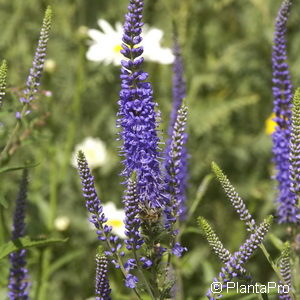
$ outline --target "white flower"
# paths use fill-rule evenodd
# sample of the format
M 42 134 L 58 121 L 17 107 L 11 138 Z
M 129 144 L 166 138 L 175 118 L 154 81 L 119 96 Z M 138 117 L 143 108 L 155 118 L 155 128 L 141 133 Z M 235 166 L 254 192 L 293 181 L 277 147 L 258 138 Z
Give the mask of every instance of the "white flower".
M 79 150 L 83 151 L 88 162 L 88 164 L 91 169 L 99 167 L 104 165 L 107 160 L 107 152 L 106 147 L 103 141 L 98 138 L 88 137 L 84 139 L 82 143 L 81 143 L 76 146 L 72 156 L 72 165 L 77 168 L 77 157 Z
M 115 29 L 106 21 L 102 19 L 98 20 L 98 24 L 102 31 L 94 29 L 89 29 L 88 34 L 92 41 L 86 55 L 88 60 L 99 62 L 103 62 L 106 64 L 120 65 L 121 60 L 124 59 L 123 55 L 120 53 L 122 41 L 123 29 L 121 23 L 116 23 Z M 143 56 L 145 60 L 157 62 L 163 64 L 171 64 L 174 60 L 174 56 L 172 53 L 171 49 L 161 47 L 161 41 L 164 33 L 159 29 L 155 28 L 149 28 L 146 24 L 141 35 L 143 39 L 142 44 L 144 51 Z
M 46 59 L 44 63 L 44 71 L 48 73 L 53 73 L 56 69 L 56 61 L 52 59 Z
M 125 223 L 124 225 L 125 214 L 124 210 L 120 209 L 117 209 L 117 208 L 113 202 L 110 202 L 103 204 L 103 212 L 105 216 L 108 220 L 105 224 L 109 226 L 112 226 L 112 232 L 116 234 L 120 237 L 124 239 L 126 237 L 125 232 Z
M 60 216 L 55 219 L 54 224 L 55 228 L 59 231 L 66 231 L 64 230 L 68 229 L 69 225 L 70 225 L 70 221 L 69 217 L 65 216 Z

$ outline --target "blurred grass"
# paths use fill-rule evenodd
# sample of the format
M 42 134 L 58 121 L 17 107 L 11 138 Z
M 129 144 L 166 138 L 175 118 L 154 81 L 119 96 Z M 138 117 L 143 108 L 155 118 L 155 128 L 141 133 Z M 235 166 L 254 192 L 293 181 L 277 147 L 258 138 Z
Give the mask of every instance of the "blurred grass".
M 30 172 L 30 201 L 28 217 L 28 234 L 34 237 L 45 235 L 71 238 L 66 246 L 59 246 L 43 250 L 35 249 L 30 251 L 29 261 L 35 299 L 60 299 L 86 299 L 93 294 L 94 255 L 97 243 L 95 235 L 88 226 L 77 173 L 70 163 L 70 156 L 76 144 L 88 136 L 99 137 L 107 144 L 110 160 L 105 168 L 95 170 L 98 191 L 103 201 L 114 201 L 120 207 L 123 187 L 119 175 L 121 168 L 115 123 L 120 80 L 118 68 L 86 61 L 87 40 L 82 35 L 83 26 L 97 29 L 97 18 L 104 18 L 113 24 L 123 19 L 127 4 L 125 0 L 103 1 L 91 1 L 0 0 L 0 58 L 7 59 L 9 67 L 8 87 L 9 92 L 4 105 L 3 119 L 5 129 L 10 127 L 13 121 L 15 108 L 18 104 L 15 91 L 23 88 L 31 62 L 44 10 L 48 4 L 52 5 L 54 13 L 54 23 L 49 44 L 48 58 L 55 61 L 57 67 L 44 75 L 42 89 L 51 91 L 53 95 L 49 98 L 42 96 L 38 103 L 39 113 L 48 114 L 41 126 L 26 141 L 10 162 L 14 166 L 29 161 L 41 163 Z M 189 107 L 189 133 L 190 173 L 188 199 L 189 206 L 193 204 L 198 186 L 202 180 L 210 171 L 210 163 L 214 160 L 222 167 L 243 197 L 256 218 L 260 220 L 267 214 L 274 212 L 274 183 L 270 180 L 273 170 L 271 163 L 271 139 L 264 132 L 264 123 L 272 109 L 271 80 L 271 53 L 273 21 L 281 1 L 193 0 L 146 1 L 145 12 L 145 22 L 164 30 L 164 45 L 171 47 L 172 21 L 177 25 L 185 64 L 187 84 L 187 103 Z M 196 232 L 189 232 L 183 236 L 183 242 L 190 250 L 180 263 L 182 269 L 185 294 L 191 299 L 200 299 L 205 293 L 212 279 L 219 270 L 220 264 L 209 250 L 206 241 Z M 246 237 L 245 229 L 232 210 L 216 180 L 212 180 L 195 215 L 203 215 L 213 224 L 224 243 L 233 252 Z M 155 98 L 162 112 L 162 127 L 164 138 L 171 105 L 171 66 L 164 66 L 153 63 L 145 63 L 145 69 L 149 72 L 154 88 Z M 289 25 L 288 39 L 290 64 L 295 86 L 300 83 L 296 76 L 300 60 L 298 53 L 299 36 L 298 31 L 299 16 L 294 12 L 299 10 L 300 4 L 295 2 Z M 0 175 L 1 198 L 6 199 L 9 207 L 5 211 L 6 222 L 9 223 L 20 173 Z M 269 265 L 260 272 L 260 267 L 267 264 L 260 253 L 249 265 L 249 269 L 262 284 L 274 276 Z M 56 216 L 68 216 L 72 222 L 65 232 L 57 232 L 53 223 Z M 0 297 L 4 299 L 7 276 L 7 262 L 1 262 Z M 44 282 L 42 291 L 37 291 L 37 277 Z M 40 274 L 42 264 L 46 265 L 46 274 Z M 1 140 L 5 141 L 5 132 L 0 128 Z M 118 286 L 119 293 L 126 294 L 127 290 Z M 190 221 L 189 227 L 197 225 L 195 219 Z M 275 232 L 284 233 L 275 224 Z M 113 278 L 117 281 L 118 275 L 112 270 Z M 272 256 L 279 252 L 271 247 Z M 113 280 L 113 290 L 118 287 Z

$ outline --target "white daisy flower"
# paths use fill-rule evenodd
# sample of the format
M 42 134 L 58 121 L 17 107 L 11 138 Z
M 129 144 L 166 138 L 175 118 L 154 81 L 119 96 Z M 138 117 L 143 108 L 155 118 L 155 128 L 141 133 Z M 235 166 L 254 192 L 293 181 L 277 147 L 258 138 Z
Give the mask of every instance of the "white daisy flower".
M 79 150 L 83 151 L 88 162 L 88 164 L 91 169 L 96 168 L 102 166 L 106 163 L 107 159 L 107 152 L 106 147 L 104 142 L 98 138 L 88 137 L 83 140 L 83 142 L 77 145 L 76 146 L 74 152 L 73 151 L 71 162 L 74 167 L 77 167 L 77 157 Z
M 118 209 L 113 202 L 103 203 L 103 211 L 105 215 L 108 220 L 105 224 L 109 226 L 112 226 L 112 232 L 124 239 L 126 237 L 125 232 L 125 226 L 124 221 L 125 217 L 125 213 L 123 209 Z
M 55 228 L 59 231 L 63 231 L 67 230 L 70 225 L 70 221 L 69 217 L 65 216 L 60 216 L 55 219 L 54 224 Z
M 117 22 L 114 29 L 107 21 L 101 19 L 97 21 L 101 31 L 94 29 L 88 29 L 88 35 L 92 40 L 89 48 L 86 54 L 87 59 L 96 62 L 102 62 L 108 65 L 109 64 L 120 65 L 121 60 L 124 59 L 123 55 L 120 53 L 122 41 L 123 29 L 121 23 Z M 156 28 L 149 28 L 146 24 L 141 35 L 143 39 L 142 44 L 144 51 L 143 56 L 145 60 L 157 62 L 161 64 L 171 64 L 174 60 L 174 56 L 170 48 L 161 47 L 161 42 L 164 32 Z

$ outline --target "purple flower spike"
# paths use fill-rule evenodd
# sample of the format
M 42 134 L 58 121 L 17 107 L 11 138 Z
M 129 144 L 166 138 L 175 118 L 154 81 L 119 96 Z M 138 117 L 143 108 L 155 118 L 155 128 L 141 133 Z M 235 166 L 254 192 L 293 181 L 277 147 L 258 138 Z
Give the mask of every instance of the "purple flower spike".
M 123 145 L 121 149 L 121 154 L 125 157 L 123 162 L 125 167 L 121 174 L 129 178 L 135 170 L 137 177 L 137 192 L 141 203 L 148 207 L 156 208 L 164 206 L 164 198 L 162 194 L 162 187 L 160 170 L 159 165 L 159 156 L 158 147 L 159 139 L 157 135 L 157 114 L 155 111 L 156 104 L 153 100 L 153 93 L 151 84 L 145 81 L 149 75 L 141 69 L 143 58 L 141 56 L 143 49 L 140 45 L 141 41 L 142 24 L 143 1 L 139 0 L 130 0 L 127 13 L 125 19 L 123 41 L 121 53 L 123 54 L 126 60 L 122 60 L 121 78 L 122 82 L 119 102 L 118 126 L 122 128 L 120 136 L 123 141 Z
M 141 238 L 140 231 L 141 221 L 139 217 L 140 210 L 138 202 L 138 198 L 136 188 L 136 181 L 130 178 L 127 183 L 128 185 L 127 191 L 123 201 L 125 206 L 125 211 L 126 217 L 124 222 L 126 230 L 125 231 L 127 238 L 125 241 L 127 250 L 135 249 L 139 249 L 143 243 L 143 239 Z
M 167 187 L 171 185 L 169 183 L 170 179 L 171 159 L 170 155 L 173 136 L 176 129 L 175 128 L 176 121 L 178 117 L 179 111 L 181 107 L 186 94 L 186 90 L 185 83 L 183 76 L 183 63 L 178 42 L 176 38 L 175 38 L 173 51 L 175 56 L 175 59 L 173 67 L 173 104 L 170 119 L 168 133 L 169 138 L 166 143 L 165 161 L 166 179 L 166 183 Z M 180 203 L 179 206 L 179 214 L 181 219 L 183 219 L 185 215 L 186 211 L 185 203 L 186 197 L 185 193 L 186 189 L 188 173 L 187 175 L 187 164 L 188 156 L 187 151 L 185 145 L 187 141 L 187 134 L 184 130 L 182 133 L 182 141 L 180 156 L 180 161 L 178 167 L 178 172 L 176 175 L 178 183 L 178 192 L 177 196 Z M 169 192 L 173 192 L 169 190 Z
M 244 265 L 247 263 L 262 242 L 264 238 L 268 232 L 273 219 L 272 215 L 265 220 L 261 224 L 255 228 L 255 230 L 240 248 L 234 254 L 230 256 L 229 261 L 225 263 L 220 272 L 218 278 L 215 278 L 214 281 L 219 283 L 224 284 L 224 290 L 226 290 L 226 283 L 236 278 L 244 277 L 245 271 Z M 222 297 L 222 295 L 218 293 L 213 293 L 213 291 L 209 290 L 206 296 L 210 299 L 218 299 Z
M 29 283 L 28 280 L 28 271 L 26 267 L 26 252 L 25 248 L 20 250 L 12 253 L 9 257 L 11 265 L 9 276 L 9 283 L 8 285 L 9 291 L 8 295 L 11 300 L 15 300 L 20 299 L 25 300 L 29 299 L 28 294 Z M 25 214 L 27 194 L 28 178 L 27 180 L 28 174 L 26 168 L 23 173 L 23 177 L 21 183 L 18 197 L 16 201 L 16 205 L 13 222 L 12 240 L 14 240 L 23 237 L 25 232 Z
M 83 196 L 86 201 L 86 207 L 90 215 L 89 221 L 94 225 L 99 240 L 105 242 L 109 246 L 110 250 L 104 253 L 109 256 L 114 256 L 116 252 L 120 251 L 122 244 L 120 243 L 119 238 L 111 233 L 112 227 L 105 224 L 108 220 L 105 216 L 103 212 L 103 208 L 100 200 L 98 197 L 95 187 L 94 178 L 92 175 L 85 157 L 83 152 L 79 150 L 77 161 L 78 159 L 78 169 L 81 180 L 82 186 Z M 113 262 L 116 268 L 120 267 L 118 263 L 112 259 L 111 261 Z
M 20 98 L 20 102 L 25 103 L 30 103 L 34 98 L 37 92 L 39 87 L 45 60 L 47 48 L 47 45 L 49 37 L 49 33 L 51 25 L 52 15 L 52 11 L 50 7 L 48 7 L 45 13 L 39 39 L 31 69 L 30 70 L 29 75 L 27 79 L 26 85 L 26 89 L 24 91 L 24 96 Z
M 273 50 L 272 56 L 273 74 L 273 84 L 274 112 L 276 116 L 274 120 L 277 124 L 275 131 L 272 136 L 273 142 L 273 148 L 274 160 L 277 171 L 276 178 L 278 182 L 278 207 L 277 211 L 279 223 L 296 223 L 297 221 L 296 215 L 294 211 L 295 194 L 290 189 L 289 158 L 289 149 L 291 118 L 292 94 L 292 84 L 290 79 L 289 68 L 287 61 L 286 40 L 285 38 L 287 21 L 290 12 L 291 0 L 284 0 L 280 8 L 276 19 Z
M 108 261 L 105 255 L 99 254 L 99 252 L 96 256 L 96 285 L 95 289 L 96 293 L 96 300 L 111 300 L 111 299 L 110 295 L 111 291 L 108 278 Z
M 173 132 L 175 123 L 177 118 L 178 112 L 186 95 L 186 84 L 183 76 L 184 72 L 183 61 L 181 55 L 181 50 L 177 40 L 177 38 L 175 38 L 174 43 L 173 52 L 175 56 L 175 60 L 173 66 L 173 104 L 171 113 L 170 118 L 169 128 L 168 133 L 170 138 L 171 137 Z
M 78 169 L 82 184 L 83 188 L 82 189 L 84 197 L 86 201 L 86 207 L 88 211 L 91 215 L 89 221 L 94 225 L 97 230 L 97 233 L 99 240 L 105 241 L 107 237 L 107 234 L 111 232 L 111 227 L 103 224 L 108 221 L 103 212 L 103 208 L 99 199 L 96 191 L 94 182 L 94 178 L 91 173 L 87 162 L 83 152 L 79 150 L 78 157 Z
M 182 160 L 186 153 L 184 145 L 185 141 L 185 132 L 187 117 L 187 107 L 184 105 L 182 105 L 178 112 L 177 118 L 174 126 L 168 155 L 166 158 L 167 162 L 166 167 L 167 174 L 165 179 L 167 188 L 170 195 L 170 199 L 168 199 L 165 211 L 166 220 L 165 225 L 166 229 L 170 229 L 176 221 L 180 215 L 184 212 L 183 209 L 184 194 L 182 188 L 182 179 L 186 176 L 182 172 L 185 162 Z

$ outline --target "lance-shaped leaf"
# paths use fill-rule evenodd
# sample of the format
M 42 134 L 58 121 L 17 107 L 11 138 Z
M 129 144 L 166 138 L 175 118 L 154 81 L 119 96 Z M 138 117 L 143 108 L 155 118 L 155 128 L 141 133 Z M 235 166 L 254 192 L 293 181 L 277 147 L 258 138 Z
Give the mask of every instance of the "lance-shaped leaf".
M 11 253 L 22 249 L 26 249 L 34 247 L 44 247 L 49 246 L 53 244 L 65 242 L 69 239 L 59 239 L 55 238 L 43 239 L 38 239 L 34 240 L 27 236 L 20 238 L 10 241 L 0 246 L 0 260 L 6 257 L 7 256 Z

